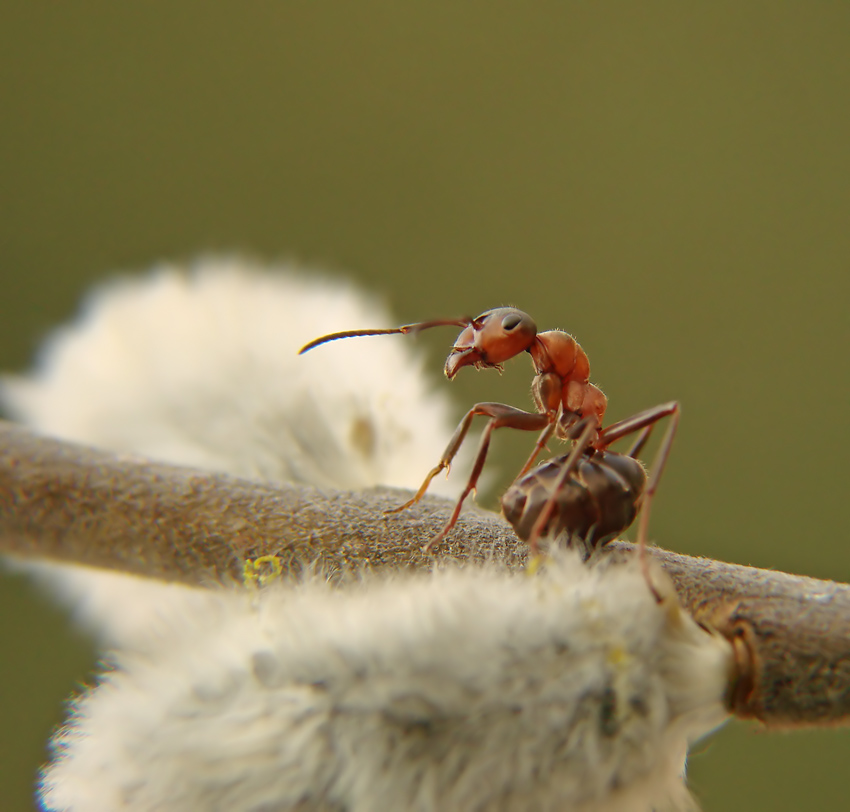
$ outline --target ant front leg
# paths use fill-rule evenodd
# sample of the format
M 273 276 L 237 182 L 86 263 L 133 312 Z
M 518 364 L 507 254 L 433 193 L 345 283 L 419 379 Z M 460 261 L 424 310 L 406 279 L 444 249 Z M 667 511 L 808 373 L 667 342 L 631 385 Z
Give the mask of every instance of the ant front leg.
M 422 549 L 428 553 L 443 540 L 455 525 L 465 499 L 476 487 L 488 453 L 491 435 L 497 428 L 506 427 L 529 431 L 538 431 L 545 428 L 551 421 L 550 415 L 539 413 L 532 413 L 499 403 L 480 403 L 473 406 L 461 422 L 438 465 L 429 474 L 419 491 L 410 501 L 393 512 L 397 512 L 418 501 L 425 492 L 433 477 L 441 470 L 448 467 L 468 431 L 473 417 L 477 415 L 487 416 L 491 418 L 483 432 L 469 479 L 456 504 L 454 511 L 444 528 Z
M 387 511 L 387 513 L 396 513 L 404 510 L 421 500 L 434 477 L 443 470 L 449 470 L 454 459 L 468 432 L 474 417 L 479 415 L 491 417 L 491 422 L 495 420 L 508 421 L 499 424 L 529 430 L 535 430 L 544 426 L 550 420 L 544 415 L 531 413 L 500 403 L 485 402 L 476 404 L 468 411 L 456 429 L 439 462 L 428 474 L 416 494 L 409 500 L 397 508 Z M 480 456 L 482 468 L 489 443 L 489 434 L 485 428 L 486 441 L 484 435 L 476 459 L 476 465 Z M 474 475 L 475 482 L 480 474 L 480 467 L 478 473 Z M 528 419 L 532 421 L 533 425 L 525 425 Z M 489 432 L 493 430 L 488 423 Z
M 425 494 L 433 478 L 443 470 L 449 470 L 452 462 L 464 440 L 472 423 L 473 418 L 477 415 L 491 415 L 491 407 L 501 407 L 503 404 L 491 403 L 480 403 L 472 407 L 458 425 L 443 454 L 438 464 L 429 472 L 424 481 L 414 496 L 399 507 L 386 511 L 388 513 L 399 513 L 421 500 Z

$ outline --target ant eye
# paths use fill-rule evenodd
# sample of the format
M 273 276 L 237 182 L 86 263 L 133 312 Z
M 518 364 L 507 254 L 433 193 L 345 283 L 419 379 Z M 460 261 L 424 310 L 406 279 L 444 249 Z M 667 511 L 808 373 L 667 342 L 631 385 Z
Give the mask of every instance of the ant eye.
M 512 315 L 505 317 L 502 323 L 502 327 L 507 331 L 513 330 L 522 323 L 522 319 L 520 316 L 512 314 Z

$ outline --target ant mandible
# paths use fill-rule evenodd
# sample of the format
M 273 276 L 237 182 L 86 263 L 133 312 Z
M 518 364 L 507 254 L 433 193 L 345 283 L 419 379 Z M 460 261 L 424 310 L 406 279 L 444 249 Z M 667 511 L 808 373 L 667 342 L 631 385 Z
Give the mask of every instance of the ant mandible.
M 442 456 L 411 500 L 390 512 L 399 512 L 421 500 L 434 476 L 450 467 L 476 415 L 489 417 L 468 480 L 445 527 L 422 549 L 432 551 L 447 535 L 457 522 L 464 501 L 476 487 L 488 453 L 492 432 L 502 427 L 541 432 L 532 452 L 503 500 L 503 508 L 517 531 L 536 555 L 540 536 L 554 524 L 599 546 L 630 525 L 642 503 L 644 510 L 639 532 L 639 548 L 645 547 L 648 506 L 660 478 L 678 420 L 678 405 L 670 402 L 602 429 L 602 423 L 608 400 L 599 388 L 589 382 L 590 368 L 587 355 L 572 335 L 560 330 L 539 332 L 531 316 L 515 308 L 505 307 L 486 311 L 475 318 L 443 319 L 415 323 L 393 328 L 343 331 L 319 337 L 301 348 L 299 355 L 329 341 L 353 337 L 412 333 L 438 326 L 456 326 L 464 328 L 455 341 L 443 371 L 450 380 L 465 366 L 502 370 L 502 363 L 524 351 L 530 354 L 535 373 L 531 390 L 538 411 L 534 414 L 502 403 L 477 402 L 461 420 Z M 648 485 L 642 466 L 635 458 L 656 421 L 667 415 L 674 415 Z M 591 490 L 595 508 L 581 508 L 569 490 L 586 475 L 592 475 L 592 467 L 602 468 L 613 488 Z M 560 439 L 576 441 L 570 454 L 530 471 L 537 457 L 553 434 Z M 628 434 L 643 430 L 629 456 L 608 451 L 608 446 Z M 630 460 L 640 468 L 639 475 L 631 465 L 616 459 Z M 547 496 L 535 491 L 535 485 L 542 487 Z M 558 522 L 550 521 L 557 509 Z M 625 476 L 618 468 L 632 470 Z M 597 516 L 588 526 L 588 517 Z

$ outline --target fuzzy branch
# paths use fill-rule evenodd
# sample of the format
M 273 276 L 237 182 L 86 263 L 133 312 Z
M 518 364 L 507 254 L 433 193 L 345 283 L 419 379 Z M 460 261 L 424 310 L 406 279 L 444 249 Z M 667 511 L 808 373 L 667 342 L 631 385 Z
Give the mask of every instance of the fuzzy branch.
M 106 568 L 195 585 L 242 580 L 245 561 L 275 555 L 288 575 L 317 564 L 330 574 L 362 567 L 422 568 L 434 561 L 418 549 L 443 526 L 452 507 L 451 501 L 431 497 L 401 514 L 383 514 L 409 496 L 407 492 L 381 488 L 360 492 L 325 491 L 288 482 L 271 487 L 239 478 L 109 453 L 37 435 L 21 427 L 0 421 L 0 552 Z M 850 724 L 850 586 L 654 550 L 653 554 L 671 577 L 683 603 L 698 619 L 721 629 L 736 645 L 742 670 L 731 702 L 738 716 L 757 718 L 774 727 Z M 527 550 L 500 516 L 470 507 L 439 551 L 439 558 L 463 561 L 494 559 L 513 569 L 524 565 Z M 627 544 L 614 544 L 611 550 L 626 550 Z

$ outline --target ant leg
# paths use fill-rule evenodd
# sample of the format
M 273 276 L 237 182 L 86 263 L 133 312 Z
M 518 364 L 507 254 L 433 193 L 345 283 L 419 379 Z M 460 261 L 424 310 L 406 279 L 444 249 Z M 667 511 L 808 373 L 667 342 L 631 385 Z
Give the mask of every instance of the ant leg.
M 651 474 L 642 498 L 640 508 L 641 512 L 638 529 L 638 554 L 642 573 L 658 603 L 662 603 L 662 598 L 652 584 L 650 577 L 647 554 L 647 548 L 648 526 L 652 499 L 657 489 L 660 479 L 665 467 L 678 426 L 680 414 L 678 403 L 673 403 L 670 412 L 671 419 L 655 458 L 653 462 Z
M 466 414 L 456 429 L 439 462 L 428 474 L 416 494 L 409 500 L 397 508 L 386 511 L 388 513 L 396 513 L 406 509 L 421 500 L 425 494 L 433 478 L 443 470 L 449 470 L 452 462 L 464 440 L 475 416 L 480 415 L 494 418 L 522 420 L 526 416 L 534 419 L 534 425 L 529 427 L 531 431 L 542 425 L 541 419 L 544 415 L 526 412 L 500 403 L 484 402 L 474 405 Z M 505 423 L 502 425 L 513 425 L 513 423 Z
M 451 517 L 441 531 L 423 547 L 423 552 L 429 552 L 445 538 L 457 522 L 463 504 L 468 495 L 475 490 L 488 453 L 491 435 L 496 428 L 507 427 L 530 431 L 539 430 L 549 422 L 549 416 L 541 413 L 530 413 L 504 404 L 494 403 L 480 403 L 472 408 L 463 422 L 477 414 L 486 415 L 491 418 L 484 430 L 469 479 L 457 502 Z M 454 436 L 443 458 L 453 449 L 451 456 L 457 451 L 460 441 L 454 442 L 458 438 Z M 422 487 L 426 488 L 433 475 L 433 470 Z M 462 433 L 465 434 L 468 429 L 468 424 Z M 461 431 L 462 423 L 456 435 Z M 440 470 L 439 465 L 434 471 Z M 410 503 L 417 500 L 416 496 Z
M 643 429 L 636 440 L 626 453 L 626 456 L 636 459 L 642 450 L 649 438 L 651 434 L 655 424 L 651 424 Z
M 537 457 L 541 451 L 546 445 L 548 441 L 551 437 L 556 427 L 556 422 L 554 419 L 543 431 L 540 435 L 530 456 L 516 478 L 515 481 L 520 479 L 527 474 L 532 467 Z
M 679 402 L 669 402 L 638 413 L 630 417 L 609 426 L 600 432 L 599 441 L 596 445 L 597 448 L 606 448 L 621 438 L 653 424 L 666 416 L 671 415 L 679 411 Z
M 641 412 L 603 429 L 600 435 L 598 448 L 606 448 L 623 437 L 636 431 L 642 430 L 628 455 L 633 457 L 639 452 L 647 440 L 654 424 L 664 417 L 670 416 L 671 420 L 652 466 L 652 472 L 640 502 L 641 513 L 638 528 L 638 554 L 641 570 L 649 588 L 658 603 L 663 600 L 651 582 L 647 553 L 648 526 L 651 502 L 664 469 L 679 422 L 680 410 L 678 402 L 669 402 Z
M 478 412 L 479 408 L 497 404 L 476 404 L 466 414 L 458 425 L 439 462 L 427 475 L 424 481 L 414 496 L 399 507 L 386 511 L 386 513 L 399 513 L 421 500 L 425 494 L 433 478 L 443 470 L 449 470 L 453 459 L 457 453 L 464 440 L 474 418 L 477 414 L 486 412 Z
M 559 493 L 564 484 L 575 470 L 580 457 L 588 448 L 597 432 L 595 425 L 591 420 L 587 419 L 580 422 L 585 424 L 569 455 L 563 466 L 547 500 L 537 518 L 533 526 L 527 542 L 531 552 L 532 559 L 536 559 L 539 554 L 539 539 L 552 514 Z M 581 424 L 577 424 L 577 430 Z

